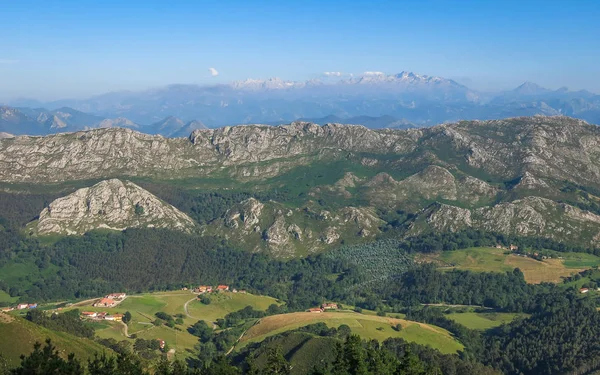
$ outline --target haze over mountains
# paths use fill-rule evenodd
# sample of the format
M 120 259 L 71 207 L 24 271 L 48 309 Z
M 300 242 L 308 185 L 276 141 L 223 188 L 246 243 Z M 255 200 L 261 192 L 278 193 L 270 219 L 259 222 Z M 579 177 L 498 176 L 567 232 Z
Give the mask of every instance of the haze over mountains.
M 303 119 L 319 123 L 331 122 L 360 123 L 372 128 L 428 126 L 440 123 L 476 119 L 481 120 L 520 116 L 543 115 L 564 115 L 579 118 L 592 123 L 600 123 L 600 96 L 586 91 L 570 91 L 566 88 L 551 91 L 528 81 L 513 90 L 496 93 L 484 93 L 473 90 L 450 79 L 405 72 L 393 75 L 372 72 L 361 76 L 333 81 L 326 80 L 286 81 L 276 78 L 261 80 L 248 80 L 212 86 L 186 85 L 172 85 L 156 89 L 136 92 L 113 92 L 82 100 L 64 100 L 45 102 L 23 99 L 10 102 L 11 107 L 0 107 L 0 132 L 15 134 L 44 134 L 115 126 L 133 128 L 144 132 L 172 137 L 183 136 L 198 128 L 250 123 L 277 124 Z

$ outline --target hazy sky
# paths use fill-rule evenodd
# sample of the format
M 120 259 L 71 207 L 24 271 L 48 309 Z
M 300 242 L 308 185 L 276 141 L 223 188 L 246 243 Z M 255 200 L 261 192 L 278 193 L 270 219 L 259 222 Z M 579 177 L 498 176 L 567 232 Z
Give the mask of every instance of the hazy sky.
M 557 1 L 553 0 L 401 1 L 281 1 L 223 0 L 111 1 L 0 0 L 0 99 L 22 96 L 50 99 L 85 96 L 115 90 L 130 89 L 135 90 L 175 83 L 216 83 L 249 78 L 279 77 L 294 80 L 314 78 L 326 71 L 350 73 L 377 71 L 392 73 L 408 70 L 418 73 L 453 78 L 473 88 L 485 90 L 513 88 L 527 79 L 552 89 L 563 86 L 600 92 L 600 0 Z

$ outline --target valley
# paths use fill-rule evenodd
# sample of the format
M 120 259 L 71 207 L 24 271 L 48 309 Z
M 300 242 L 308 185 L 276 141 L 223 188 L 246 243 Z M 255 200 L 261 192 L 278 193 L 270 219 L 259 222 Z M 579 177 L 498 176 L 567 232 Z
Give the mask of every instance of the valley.
M 538 117 L 485 121 L 465 121 L 423 129 L 375 130 L 360 126 L 302 123 L 280 126 L 242 126 L 196 130 L 187 138 L 163 138 L 117 127 L 37 137 L 0 138 L 0 303 L 5 310 L 21 304 L 22 310 L 6 311 L 17 322 L 57 333 L 51 337 L 60 350 L 69 350 L 65 338 L 88 340 L 119 355 L 131 355 L 149 369 L 163 358 L 190 366 L 212 366 L 222 359 L 236 368 L 268 365 L 277 351 L 302 374 L 312 370 L 311 358 L 318 355 L 324 368 L 334 365 L 338 346 L 359 345 L 371 356 L 383 349 L 400 361 L 410 353 L 445 373 L 460 367 L 459 374 L 506 372 L 522 356 L 523 350 L 511 351 L 509 364 L 497 349 L 529 327 L 541 330 L 557 324 L 562 328 L 548 331 L 547 349 L 584 367 L 593 363 L 555 343 L 568 337 L 593 352 L 581 334 L 571 330 L 573 319 L 588 319 L 593 333 L 600 275 L 600 193 L 599 176 L 600 134 L 595 126 L 567 117 Z M 128 294 L 115 307 L 93 306 L 98 298 L 118 291 Z M 78 356 L 88 358 L 95 346 L 81 346 Z M 231 287 L 230 292 L 205 292 L 218 285 Z M 532 337 L 527 336 L 513 345 L 521 349 Z M 317 308 L 333 301 L 340 309 Z

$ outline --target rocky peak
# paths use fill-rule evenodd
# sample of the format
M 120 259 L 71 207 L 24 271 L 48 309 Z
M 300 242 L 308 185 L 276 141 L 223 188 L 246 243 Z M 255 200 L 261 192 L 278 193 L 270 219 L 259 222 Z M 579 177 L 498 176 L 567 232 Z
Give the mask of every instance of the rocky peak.
M 67 196 L 55 200 L 40 213 L 36 228 L 38 234 L 48 234 L 52 233 L 67 234 L 82 234 L 91 230 L 101 228 L 117 230 L 122 230 L 132 227 L 148 227 L 167 228 L 185 231 L 191 231 L 195 226 L 193 220 L 186 215 L 130 181 L 123 181 L 116 179 L 102 181 L 90 187 L 80 189 Z

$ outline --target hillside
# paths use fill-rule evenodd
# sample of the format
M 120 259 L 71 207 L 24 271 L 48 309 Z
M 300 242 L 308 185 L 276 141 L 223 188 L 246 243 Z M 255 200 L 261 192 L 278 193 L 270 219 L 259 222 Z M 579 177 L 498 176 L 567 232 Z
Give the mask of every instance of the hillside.
M 3 339 L 0 342 L 0 352 L 7 361 L 10 367 L 20 364 L 20 355 L 30 353 L 33 349 L 33 345 L 36 341 L 43 344 L 46 339 L 50 338 L 59 351 L 65 358 L 70 353 L 75 353 L 77 358 L 84 361 L 88 358 L 93 358 L 94 354 L 109 353 L 113 351 L 91 340 L 74 336 L 67 333 L 54 331 L 45 328 L 18 317 L 14 317 L 0 312 L 0 335 Z
M 466 121 L 423 129 L 397 130 L 373 130 L 360 126 L 300 123 L 277 127 L 254 125 L 195 130 L 188 138 L 167 139 L 130 130 L 113 128 L 40 137 L 0 138 L 0 178 L 6 182 L 0 186 L 11 192 L 46 191 L 62 195 L 106 178 L 127 178 L 197 220 L 203 232 L 224 237 L 247 250 L 268 252 L 281 257 L 304 255 L 348 243 L 360 243 L 380 237 L 390 228 L 401 238 L 435 232 L 474 229 L 516 236 L 540 237 L 587 247 L 600 246 L 600 129 L 582 121 L 564 117 L 538 117 L 488 121 Z M 116 223 L 113 228 L 127 227 Z
M 129 181 L 125 182 L 115 179 L 100 182 L 88 188 L 82 188 L 67 196 L 55 200 L 39 214 L 39 219 L 34 223 L 36 232 L 41 235 L 54 233 L 61 234 L 81 234 L 94 229 L 103 229 L 122 230 L 133 227 L 149 227 L 166 228 L 189 231 L 195 227 L 194 222 L 189 217 L 172 206 L 162 201 L 150 193 Z

